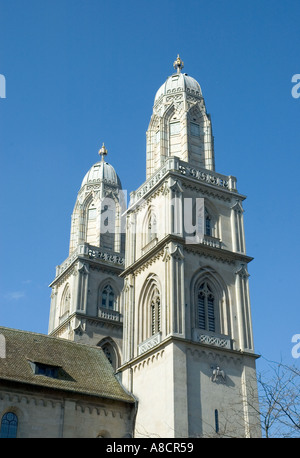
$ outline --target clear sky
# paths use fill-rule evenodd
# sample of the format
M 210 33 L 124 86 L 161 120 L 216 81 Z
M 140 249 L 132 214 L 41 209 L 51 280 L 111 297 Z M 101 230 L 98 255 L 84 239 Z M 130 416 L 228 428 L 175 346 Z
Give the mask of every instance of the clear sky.
M 109 152 L 107 159 L 117 170 L 124 188 L 129 192 L 140 186 L 145 179 L 146 132 L 152 111 L 155 93 L 173 71 L 173 62 L 179 53 L 185 64 L 184 71 L 200 82 L 208 111 L 211 115 L 215 142 L 216 172 L 237 176 L 239 192 L 248 196 L 244 204 L 247 254 L 255 258 L 249 266 L 252 314 L 256 352 L 264 356 L 258 362 L 259 370 L 264 358 L 299 365 L 300 360 L 291 356 L 293 334 L 300 334 L 299 303 L 299 191 L 300 99 L 292 96 L 292 76 L 300 73 L 299 47 L 300 43 L 300 0 L 205 0 L 150 0 L 0 0 L 0 73 L 6 80 L 6 98 L 0 98 L 1 207 L 0 325 L 47 334 L 51 290 L 49 286 L 55 275 L 55 269 L 68 255 L 71 215 L 82 179 L 91 166 L 98 161 L 98 151 L 104 141 Z

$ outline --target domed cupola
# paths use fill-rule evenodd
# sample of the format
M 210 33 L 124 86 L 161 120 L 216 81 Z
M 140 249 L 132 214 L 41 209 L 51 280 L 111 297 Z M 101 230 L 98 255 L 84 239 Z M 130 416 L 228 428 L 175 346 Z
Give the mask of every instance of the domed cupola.
M 168 77 L 164 84 L 160 87 L 155 96 L 154 105 L 159 101 L 162 97 L 174 94 L 174 95 L 182 92 L 186 92 L 187 94 L 191 94 L 197 97 L 202 97 L 202 93 L 201 88 L 198 82 L 193 78 L 186 73 L 181 73 L 180 69 L 182 69 L 184 65 L 179 56 L 174 63 L 174 68 L 177 69 L 177 72 Z
M 124 237 L 120 230 L 122 230 L 121 217 L 126 208 L 126 204 L 122 190 L 121 182 L 114 168 L 104 159 L 107 154 L 107 150 L 104 145 L 98 152 L 102 159 L 93 165 L 85 175 L 80 187 L 72 216 L 70 243 L 70 254 L 81 244 L 86 243 L 94 247 L 99 247 L 107 251 L 114 252 L 120 252 L 124 251 Z
M 154 104 L 155 104 L 159 101 L 161 97 L 178 93 L 183 92 L 189 93 L 194 95 L 198 97 L 202 97 L 202 93 L 201 88 L 199 84 L 196 80 L 185 73 L 180 73 L 178 74 L 174 74 L 168 77 L 165 83 L 161 86 L 157 92 L 155 97 Z
M 102 181 L 110 185 L 116 186 L 121 189 L 121 182 L 113 166 L 104 160 L 104 156 L 108 153 L 103 143 L 102 147 L 99 151 L 99 155 L 101 156 L 101 160 L 93 165 L 90 169 L 86 174 L 81 185 L 81 189 L 85 185 L 94 183 Z
M 154 101 L 153 112 L 149 125 L 147 133 L 147 178 L 149 178 L 156 170 L 162 166 L 167 157 L 172 156 L 178 156 L 182 161 L 187 162 L 194 167 L 199 167 L 214 170 L 214 162 L 213 139 L 210 117 L 207 113 L 200 85 L 195 79 L 187 74 L 181 72 L 184 66 L 183 62 L 178 55 L 173 65 L 176 72 L 169 76 L 156 93 Z

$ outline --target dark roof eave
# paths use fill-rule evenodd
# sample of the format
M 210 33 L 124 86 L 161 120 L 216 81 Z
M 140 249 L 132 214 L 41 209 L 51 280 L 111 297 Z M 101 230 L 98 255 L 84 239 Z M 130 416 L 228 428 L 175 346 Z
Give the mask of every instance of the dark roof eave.
M 18 380 L 4 377 L 0 375 L 0 386 L 2 385 L 2 381 L 19 385 L 26 385 L 32 388 L 37 388 L 44 390 L 52 390 L 57 392 L 72 393 L 77 396 L 79 395 L 95 397 L 99 399 L 104 399 L 133 404 L 135 403 L 135 399 L 128 394 L 128 398 L 124 398 L 102 394 L 94 392 L 90 392 L 82 390 L 79 390 L 75 388 L 53 386 L 45 385 L 38 383 L 33 383 L 29 381 L 23 380 Z

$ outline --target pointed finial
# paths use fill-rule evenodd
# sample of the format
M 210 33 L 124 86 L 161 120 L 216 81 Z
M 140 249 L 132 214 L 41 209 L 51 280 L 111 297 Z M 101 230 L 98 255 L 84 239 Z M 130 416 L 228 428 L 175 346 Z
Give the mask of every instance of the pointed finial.
M 180 73 L 181 69 L 184 67 L 184 63 L 180 58 L 179 53 L 177 56 L 177 59 L 175 60 L 173 65 L 176 70 L 177 68 L 177 73 Z
M 104 161 L 104 156 L 107 155 L 107 149 L 105 147 L 104 142 L 103 144 L 100 150 L 99 149 L 99 154 L 101 157 L 102 161 Z

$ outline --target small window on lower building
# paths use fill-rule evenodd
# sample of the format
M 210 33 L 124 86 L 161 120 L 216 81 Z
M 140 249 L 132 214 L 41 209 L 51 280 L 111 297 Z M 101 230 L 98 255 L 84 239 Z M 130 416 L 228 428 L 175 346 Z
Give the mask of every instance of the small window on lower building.
M 215 409 L 215 429 L 216 433 L 219 433 L 219 418 L 218 411 L 219 410 Z
M 0 438 L 16 438 L 17 436 L 18 419 L 16 415 L 12 412 L 8 412 L 3 415 L 1 422 Z

